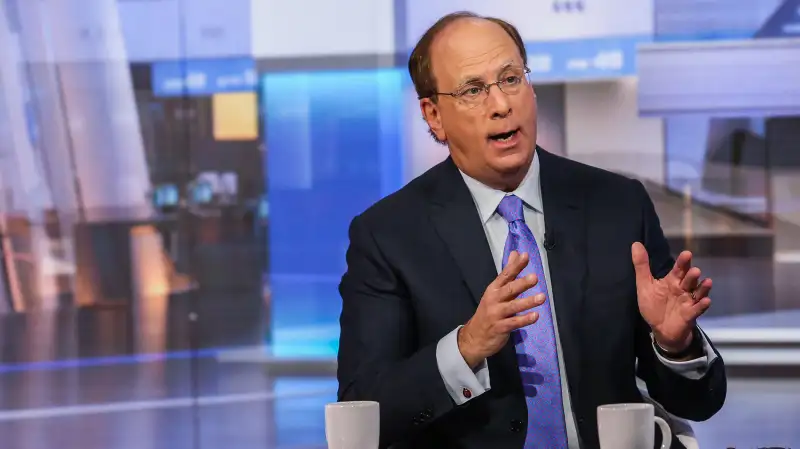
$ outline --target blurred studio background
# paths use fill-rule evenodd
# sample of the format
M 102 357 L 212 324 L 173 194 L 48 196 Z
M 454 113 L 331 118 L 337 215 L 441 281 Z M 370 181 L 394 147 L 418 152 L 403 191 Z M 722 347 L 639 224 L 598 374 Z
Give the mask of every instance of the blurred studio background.
M 692 249 L 705 275 L 714 278 L 714 305 L 701 322 L 730 364 L 728 404 L 716 418 L 693 426 L 704 448 L 800 445 L 800 185 L 800 2 L 795 0 L 337 0 L 0 0 L 0 446 L 4 449 L 184 449 L 324 448 L 323 404 L 334 401 L 340 281 L 350 218 L 447 156 L 428 136 L 406 68 L 407 56 L 420 34 L 440 16 L 463 8 L 508 19 L 518 26 L 525 41 L 539 103 L 539 144 L 554 153 L 641 179 L 648 187 L 674 251 Z

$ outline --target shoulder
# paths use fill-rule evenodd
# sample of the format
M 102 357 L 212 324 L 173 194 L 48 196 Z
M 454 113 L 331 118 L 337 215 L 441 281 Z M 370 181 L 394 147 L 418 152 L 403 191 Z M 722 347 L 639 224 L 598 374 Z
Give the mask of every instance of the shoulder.
M 638 202 L 648 199 L 647 193 L 642 182 L 637 179 L 563 157 L 550 154 L 547 156 L 549 167 L 556 171 L 558 175 L 564 177 L 566 181 L 573 185 L 575 189 L 583 193 L 588 200 L 601 201 L 612 200 L 618 203 L 634 201 Z

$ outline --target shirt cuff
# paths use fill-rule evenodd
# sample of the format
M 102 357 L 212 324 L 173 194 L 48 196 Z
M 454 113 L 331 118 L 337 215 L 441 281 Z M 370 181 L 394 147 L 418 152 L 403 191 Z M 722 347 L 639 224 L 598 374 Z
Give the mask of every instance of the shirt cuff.
M 488 364 L 485 359 L 473 370 L 466 363 L 458 348 L 458 342 L 457 338 L 459 329 L 464 326 L 459 326 L 441 339 L 437 344 L 436 355 L 438 368 L 447 390 L 451 397 L 457 405 L 461 405 L 491 389 L 490 382 Z
M 703 356 L 692 360 L 684 361 L 676 361 L 670 360 L 664 357 L 657 351 L 654 337 L 651 332 L 651 342 L 653 346 L 653 350 L 660 361 L 663 364 L 677 373 L 689 379 L 697 380 L 703 377 L 708 371 L 711 365 L 717 357 L 709 341 L 701 330 L 699 333 L 703 340 Z

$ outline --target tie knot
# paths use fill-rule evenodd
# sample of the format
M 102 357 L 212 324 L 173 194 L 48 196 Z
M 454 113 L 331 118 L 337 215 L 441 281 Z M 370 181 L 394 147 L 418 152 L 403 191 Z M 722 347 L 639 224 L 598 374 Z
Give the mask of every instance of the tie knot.
M 521 199 L 514 195 L 508 195 L 503 198 L 497 209 L 498 213 L 509 223 L 517 221 L 524 221 L 523 208 L 523 203 Z

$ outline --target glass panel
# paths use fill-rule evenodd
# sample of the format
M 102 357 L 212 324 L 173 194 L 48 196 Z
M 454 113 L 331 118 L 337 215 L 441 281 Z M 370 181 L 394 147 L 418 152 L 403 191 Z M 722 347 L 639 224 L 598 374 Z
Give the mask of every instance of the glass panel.
M 176 217 L 185 171 L 186 127 L 181 125 L 182 100 L 160 103 L 153 95 L 149 64 L 132 61 L 128 31 L 143 25 L 141 10 L 158 6 L 104 0 L 37 2 L 5 0 L 0 3 L 0 107 L 3 275 L 2 279 L 3 385 L 3 431 L 8 446 L 29 448 L 64 447 L 112 447 L 171 448 L 192 446 L 192 362 L 193 336 L 187 327 L 189 307 L 182 295 L 193 285 L 178 257 L 183 226 Z M 170 47 L 172 43 L 162 35 L 159 42 Z

